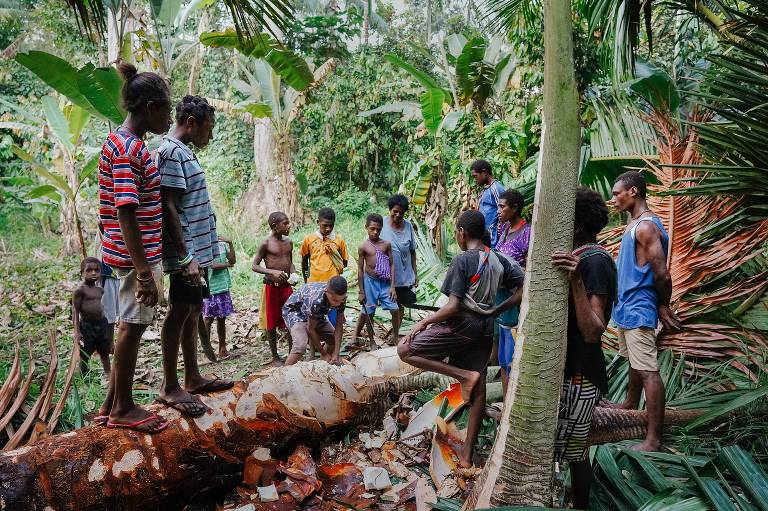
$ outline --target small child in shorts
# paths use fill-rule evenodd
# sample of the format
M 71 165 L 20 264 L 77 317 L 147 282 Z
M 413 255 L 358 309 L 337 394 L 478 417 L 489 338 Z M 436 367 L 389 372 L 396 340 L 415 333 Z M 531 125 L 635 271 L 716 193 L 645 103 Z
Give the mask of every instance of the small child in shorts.
M 368 233 L 368 239 L 358 248 L 358 274 L 359 300 L 362 307 L 357 326 L 352 339 L 352 344 L 357 344 L 357 340 L 364 326 L 367 325 L 370 340 L 374 336 L 371 319 L 378 305 L 394 314 L 399 308 L 396 298 L 396 292 L 393 284 L 395 271 L 391 243 L 380 238 L 380 234 L 383 227 L 383 216 L 374 213 L 367 216 L 366 223 L 366 229 Z
M 104 290 L 96 285 L 101 276 L 101 262 L 94 257 L 87 257 L 81 262 L 80 271 L 83 282 L 73 293 L 73 323 L 75 339 L 79 339 L 81 359 L 81 373 L 86 374 L 89 370 L 89 360 L 94 351 L 98 352 L 102 363 L 105 374 L 108 378 L 110 371 L 110 361 L 111 341 L 109 337 L 109 325 L 102 306 L 102 297 Z
M 218 339 L 218 359 L 226 358 L 230 355 L 226 346 L 226 318 L 234 312 L 230 291 L 232 284 L 229 268 L 233 267 L 236 262 L 236 254 L 231 240 L 224 237 L 218 236 L 219 254 L 208 269 L 208 284 L 210 297 L 203 299 L 202 315 L 209 340 L 213 321 L 216 319 Z

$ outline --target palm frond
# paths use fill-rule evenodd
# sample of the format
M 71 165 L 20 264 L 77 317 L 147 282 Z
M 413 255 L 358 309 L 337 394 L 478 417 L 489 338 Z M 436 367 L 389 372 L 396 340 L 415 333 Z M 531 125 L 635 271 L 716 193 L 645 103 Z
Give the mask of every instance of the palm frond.
M 277 33 L 284 32 L 289 29 L 290 23 L 294 18 L 294 9 L 292 0 L 222 0 L 232 18 L 236 32 L 241 39 L 248 39 L 259 36 L 258 34 L 265 30 L 276 37 Z M 106 30 L 106 23 L 107 11 L 103 0 L 66 0 L 67 4 L 73 11 L 78 24 L 82 31 L 91 35 L 95 33 L 104 34 Z

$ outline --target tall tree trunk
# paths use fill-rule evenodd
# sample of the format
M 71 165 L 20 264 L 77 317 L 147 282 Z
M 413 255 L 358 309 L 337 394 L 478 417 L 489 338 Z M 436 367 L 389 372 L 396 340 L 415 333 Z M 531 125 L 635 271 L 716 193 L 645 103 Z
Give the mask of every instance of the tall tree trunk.
M 364 0 L 363 13 L 362 39 L 362 43 L 364 46 L 368 46 L 369 40 L 370 16 L 370 10 L 371 0 Z
M 62 255 L 68 256 L 73 255 L 78 255 L 87 256 L 79 216 L 77 212 L 77 195 L 71 198 L 65 195 L 62 190 L 62 200 L 60 222 L 60 226 L 62 238 Z M 55 165 L 58 169 L 61 175 L 65 176 L 67 183 L 72 191 L 77 191 L 78 177 L 76 168 L 69 154 L 61 150 L 61 157 L 55 161 Z
M 249 224 L 255 229 L 259 226 L 267 215 L 281 207 L 280 198 L 280 191 L 281 181 L 278 165 L 276 161 L 276 143 L 274 130 L 270 119 L 254 119 L 254 136 L 253 141 L 254 171 L 251 184 L 241 200 L 243 202 L 246 218 L 250 220 Z
M 553 270 L 549 257 L 556 250 L 570 250 L 572 246 L 574 207 L 580 149 L 580 132 L 577 94 L 574 73 L 571 13 L 569 0 L 544 0 L 545 31 L 544 36 L 544 122 L 532 226 L 531 249 L 528 261 L 519 337 L 502 419 L 491 455 L 478 482 L 478 491 L 464 505 L 467 510 L 491 505 L 552 506 L 551 484 L 555 434 L 560 390 L 563 378 L 567 323 L 568 283 L 561 273 Z
M 433 7 L 432 0 L 427 0 L 426 4 L 425 27 L 425 41 L 428 46 L 431 39 L 432 33 L 431 29 L 432 25 L 432 9 Z
M 277 161 L 279 166 L 280 184 L 281 195 L 280 200 L 281 207 L 286 214 L 294 221 L 300 225 L 304 223 L 304 218 L 303 209 L 299 203 L 298 190 L 298 184 L 292 170 L 290 147 L 290 135 L 287 133 L 280 133 L 277 137 Z
M 188 94 L 193 95 L 196 93 L 197 81 L 199 75 L 202 59 L 206 49 L 204 45 L 198 44 L 196 48 L 191 62 L 188 83 Z M 198 41 L 201 34 L 208 30 L 209 22 L 209 17 L 208 10 L 204 9 L 201 13 L 198 25 Z

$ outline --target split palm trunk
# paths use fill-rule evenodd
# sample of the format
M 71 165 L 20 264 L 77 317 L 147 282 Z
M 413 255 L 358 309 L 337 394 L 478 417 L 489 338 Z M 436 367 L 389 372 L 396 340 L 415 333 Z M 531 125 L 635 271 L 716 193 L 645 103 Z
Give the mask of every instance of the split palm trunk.
M 150 407 L 170 421 L 169 428 L 155 436 L 93 426 L 50 437 L 32 445 L 0 453 L 0 510 L 89 510 L 181 508 L 198 494 L 227 482 L 240 483 L 245 458 L 260 446 L 270 448 L 274 457 L 287 454 L 296 443 L 310 444 L 358 425 L 377 425 L 391 403 L 387 396 L 421 388 L 446 387 L 453 380 L 433 373 L 420 373 L 400 361 L 394 347 L 358 356 L 351 365 L 339 368 L 322 362 L 304 363 L 255 375 L 228 391 L 201 397 L 212 411 L 198 419 L 186 418 L 167 408 Z M 598 408 L 594 416 L 590 443 L 611 442 L 644 436 L 647 422 L 646 412 Z M 701 412 L 671 412 L 667 414 L 667 424 L 682 424 L 698 416 Z M 2 396 L 23 378 L 12 369 L 14 383 L 3 386 Z
M 568 284 L 563 274 L 554 270 L 549 259 L 555 250 L 572 250 L 574 209 L 580 151 L 580 132 L 577 95 L 574 74 L 571 12 L 569 0 L 544 0 L 544 122 L 532 226 L 531 247 L 528 260 L 520 327 L 511 379 L 495 444 L 478 482 L 477 490 L 465 504 L 464 510 L 503 505 L 550 507 L 552 503 L 551 482 L 559 397 L 563 376 L 568 310 Z
M 50 437 L 34 445 L 0 453 L 0 507 L 4 510 L 70 510 L 174 508 L 209 487 L 218 486 L 230 476 L 240 480 L 244 459 L 258 447 L 268 447 L 277 455 L 296 442 L 309 443 L 359 424 L 378 423 L 391 404 L 387 395 L 430 385 L 430 377 L 401 362 L 394 347 L 357 357 L 352 364 L 338 367 L 322 362 L 303 363 L 258 374 L 227 391 L 201 397 L 212 411 L 197 419 L 182 417 L 173 409 L 156 406 L 149 407 L 170 421 L 169 428 L 155 435 L 141 434 L 133 431 L 94 426 Z

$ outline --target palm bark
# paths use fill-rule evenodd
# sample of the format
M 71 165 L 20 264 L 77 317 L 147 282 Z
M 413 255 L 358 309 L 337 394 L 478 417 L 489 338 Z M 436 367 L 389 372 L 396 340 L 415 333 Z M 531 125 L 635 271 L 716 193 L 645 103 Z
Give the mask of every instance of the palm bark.
M 464 510 L 492 505 L 552 506 L 551 482 L 558 403 L 563 374 L 567 324 L 568 283 L 562 274 L 553 270 L 549 257 L 556 250 L 569 250 L 572 246 L 574 207 L 580 149 L 580 132 L 577 95 L 574 73 L 572 32 L 570 4 L 567 0 L 545 0 L 543 131 L 532 226 L 531 247 L 528 262 L 519 339 L 504 411 L 494 447 L 478 482 L 478 491 L 466 502 Z

